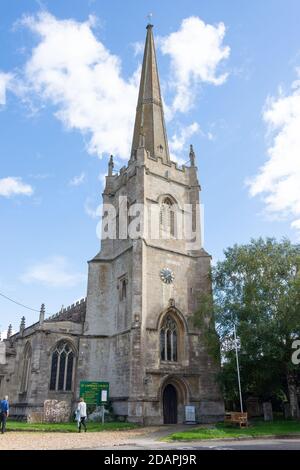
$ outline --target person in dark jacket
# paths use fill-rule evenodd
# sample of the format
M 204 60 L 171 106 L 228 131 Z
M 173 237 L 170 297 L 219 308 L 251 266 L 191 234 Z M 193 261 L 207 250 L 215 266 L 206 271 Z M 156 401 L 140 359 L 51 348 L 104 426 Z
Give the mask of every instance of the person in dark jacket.
M 7 419 L 9 415 L 9 407 L 8 396 L 5 396 L 3 400 L 1 400 L 0 405 L 0 419 L 1 433 L 3 434 L 6 430 L 6 425 Z

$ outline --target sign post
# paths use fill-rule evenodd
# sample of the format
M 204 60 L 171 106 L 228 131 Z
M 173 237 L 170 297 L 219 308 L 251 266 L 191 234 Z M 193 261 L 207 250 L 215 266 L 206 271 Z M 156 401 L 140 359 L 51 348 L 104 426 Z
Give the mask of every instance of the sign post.
M 236 333 L 236 327 L 234 323 L 234 340 L 235 344 L 236 360 L 237 369 L 238 383 L 239 391 L 240 405 L 240 409 L 243 414 L 243 406 L 242 395 L 241 386 L 240 373 L 239 360 L 238 353 L 238 349 Z
M 196 424 L 196 419 L 195 406 L 193 406 L 187 405 L 189 406 L 185 406 L 185 424 Z
M 108 402 L 109 398 L 109 382 L 100 382 L 80 381 L 80 396 L 84 398 L 84 400 L 87 404 L 101 406 L 102 408 L 102 423 L 104 423 L 105 408 L 104 405 Z
M 107 403 L 108 399 L 107 401 L 108 394 L 108 390 L 103 388 L 101 391 L 101 395 L 102 411 L 102 424 L 104 424 L 105 416 L 105 408 L 104 403 Z

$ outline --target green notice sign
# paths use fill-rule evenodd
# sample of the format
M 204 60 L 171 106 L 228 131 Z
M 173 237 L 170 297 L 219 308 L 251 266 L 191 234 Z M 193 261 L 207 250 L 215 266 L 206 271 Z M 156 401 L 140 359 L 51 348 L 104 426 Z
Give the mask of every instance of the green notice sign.
M 87 404 L 91 404 L 102 405 L 108 402 L 109 396 L 109 382 L 99 382 L 81 381 L 80 384 L 80 398 L 82 396 Z

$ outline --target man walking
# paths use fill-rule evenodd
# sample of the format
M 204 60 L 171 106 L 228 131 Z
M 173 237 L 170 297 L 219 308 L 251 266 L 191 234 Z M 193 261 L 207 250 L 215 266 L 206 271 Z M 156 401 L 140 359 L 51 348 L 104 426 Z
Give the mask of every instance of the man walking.
M 77 409 L 76 414 L 78 425 L 78 429 L 80 433 L 81 431 L 81 425 L 82 427 L 83 425 L 85 433 L 87 430 L 86 424 L 87 414 L 87 408 L 86 403 L 85 403 L 83 398 L 81 396 Z
M 0 418 L 1 432 L 3 435 L 6 430 L 6 425 L 7 419 L 9 415 L 9 407 L 8 396 L 5 396 L 3 400 L 1 400 L 0 405 Z

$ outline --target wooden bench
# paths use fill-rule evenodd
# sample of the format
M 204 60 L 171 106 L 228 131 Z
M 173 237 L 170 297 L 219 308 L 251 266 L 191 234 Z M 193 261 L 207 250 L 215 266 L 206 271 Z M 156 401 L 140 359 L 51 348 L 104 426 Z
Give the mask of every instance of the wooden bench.
M 241 427 L 247 427 L 248 425 L 248 415 L 247 413 L 235 412 L 229 412 L 231 413 L 226 413 L 225 418 L 225 423 L 232 424 L 237 424 Z

